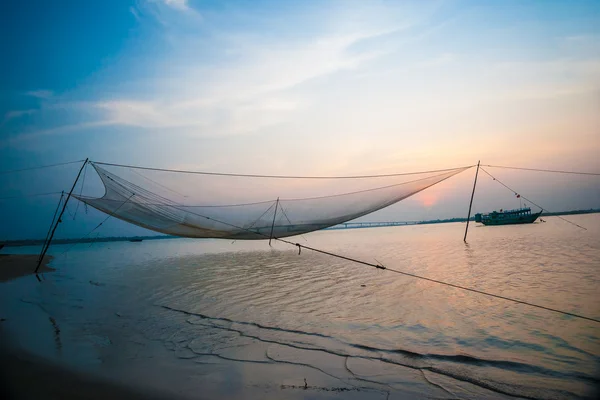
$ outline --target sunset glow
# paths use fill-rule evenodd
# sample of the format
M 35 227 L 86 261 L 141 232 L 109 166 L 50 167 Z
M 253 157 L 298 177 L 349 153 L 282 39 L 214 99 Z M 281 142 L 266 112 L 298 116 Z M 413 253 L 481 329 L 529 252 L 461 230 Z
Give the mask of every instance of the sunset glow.
M 59 11 L 41 0 L 32 8 L 24 2 L 8 2 L 4 36 L 23 39 L 6 42 L 1 80 L 3 89 L 0 116 L 0 169 L 9 170 L 26 166 L 82 159 L 167 168 L 231 172 L 301 175 L 345 175 L 408 172 L 472 165 L 478 163 L 591 171 L 600 171 L 600 46 L 599 2 L 526 2 L 516 1 L 400 2 L 328 1 L 242 4 L 187 1 L 142 0 L 138 1 L 74 2 Z M 404 207 L 424 207 L 440 216 L 464 214 L 465 196 L 469 197 L 474 171 L 470 170 L 405 202 Z M 586 190 L 587 195 L 549 197 L 561 209 L 577 202 L 573 199 L 589 199 L 585 207 L 597 207 L 600 195 L 590 181 L 568 183 L 570 193 Z M 519 175 L 508 182 L 525 189 L 544 183 L 544 197 L 557 182 Z M 12 191 L 27 192 L 26 181 Z M 60 191 L 72 177 L 65 172 Z M 492 200 L 481 190 L 478 199 Z M 93 28 L 88 22 L 96 21 L 103 29 Z

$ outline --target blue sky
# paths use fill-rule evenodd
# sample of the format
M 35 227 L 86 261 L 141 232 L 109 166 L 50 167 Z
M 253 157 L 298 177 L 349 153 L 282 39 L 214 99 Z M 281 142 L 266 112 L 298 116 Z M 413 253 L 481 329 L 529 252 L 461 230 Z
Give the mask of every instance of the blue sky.
M 423 170 L 483 162 L 493 164 L 600 171 L 600 3 L 596 1 L 233 1 L 223 2 L 171 0 L 43 1 L 4 1 L 0 6 L 0 49 L 3 61 L 0 65 L 0 171 L 90 157 L 94 160 L 165 167 L 233 172 L 334 175 Z M 508 180 L 548 198 L 554 208 L 600 207 L 599 182 L 588 179 L 563 180 L 549 176 L 505 175 Z M 424 201 L 424 195 L 396 210 L 401 219 L 454 216 L 463 213 L 462 197 L 453 200 L 453 191 L 467 192 L 471 175 L 433 191 L 437 199 Z M 0 196 L 39 192 L 27 174 L 4 182 Z M 48 189 L 66 189 L 75 172 L 66 167 L 43 180 Z M 37 219 L 33 217 L 27 227 L 4 228 L 2 236 L 37 235 Z M 44 216 L 52 207 L 50 199 L 38 199 L 26 207 Z M 481 194 L 481 207 L 494 206 L 494 196 Z M 5 202 L 5 207 L 22 213 L 24 202 Z M 64 233 L 76 235 L 89 227 L 83 222 Z M 105 233 L 121 232 L 116 226 Z

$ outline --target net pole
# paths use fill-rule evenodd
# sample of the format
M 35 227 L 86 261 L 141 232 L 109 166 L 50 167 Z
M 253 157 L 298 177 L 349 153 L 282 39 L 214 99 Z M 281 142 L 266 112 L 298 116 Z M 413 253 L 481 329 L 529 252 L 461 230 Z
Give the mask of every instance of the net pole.
M 478 173 L 480 165 L 480 161 L 478 161 L 477 166 L 472 193 L 469 206 L 468 215 L 466 223 L 466 227 L 464 236 L 463 240 L 466 244 L 466 241 L 469 225 L 473 200 L 477 181 Z
M 52 229 L 56 220 L 56 216 L 57 216 L 64 198 L 64 191 L 62 191 L 61 194 L 60 198 L 58 203 L 50 226 L 46 236 L 43 243 L 42 252 L 44 248 L 45 248 Z M 41 258 L 41 254 L 39 258 L 38 257 L 38 262 L 39 262 Z
M 277 211 L 279 204 L 279 196 L 276 201 L 275 209 L 274 211 L 274 215 L 271 228 L 269 240 L 269 246 L 271 246 L 271 243 L 273 236 L 274 225 L 277 213 Z
M 66 209 L 68 202 L 85 166 L 87 165 L 89 159 L 86 158 L 78 173 L 78 174 L 66 198 L 61 211 L 56 221 L 49 237 L 41 253 L 39 258 L 38 263 L 34 272 L 37 274 L 42 262 L 45 255 L 50 245 L 56 230 L 59 224 Z

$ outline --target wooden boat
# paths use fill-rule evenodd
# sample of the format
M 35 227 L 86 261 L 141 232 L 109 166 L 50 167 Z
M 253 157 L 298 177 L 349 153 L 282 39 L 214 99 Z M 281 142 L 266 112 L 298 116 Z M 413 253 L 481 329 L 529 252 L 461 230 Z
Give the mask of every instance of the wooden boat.
M 521 224 L 533 223 L 541 214 L 543 210 L 535 214 L 531 213 L 531 209 L 529 207 L 503 211 L 502 209 L 498 212 L 497 210 L 487 214 L 475 213 L 475 221 L 487 225 L 498 225 Z

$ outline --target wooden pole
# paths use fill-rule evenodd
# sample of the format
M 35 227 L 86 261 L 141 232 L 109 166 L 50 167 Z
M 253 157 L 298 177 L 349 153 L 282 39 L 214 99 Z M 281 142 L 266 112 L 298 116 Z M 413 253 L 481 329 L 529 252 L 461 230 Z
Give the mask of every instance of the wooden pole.
M 466 244 L 466 240 L 468 231 L 469 223 L 471 212 L 472 205 L 475 191 L 478 174 L 479 169 L 480 165 L 480 161 L 478 161 L 476 172 L 472 194 L 470 201 L 468 214 L 464 239 L 463 239 Z
M 62 190 L 60 198 L 53 216 L 53 219 L 50 226 L 44 241 L 43 244 L 43 248 L 45 248 L 46 244 L 51 233 L 53 227 L 56 220 L 56 216 L 57 216 L 65 194 Z
M 42 250 L 38 263 L 36 267 L 35 272 L 37 274 L 42 262 L 45 255 L 50 245 L 53 238 L 55 232 L 61 220 L 73 191 L 84 168 L 87 165 L 89 158 L 86 159 L 81 167 L 64 203 L 60 214 L 53 227 L 50 235 Z
M 276 217 L 278 206 L 279 200 L 279 196 L 276 201 L 273 220 L 271 229 L 269 242 L 269 246 L 271 246 L 271 242 L 273 235 L 274 225 Z

